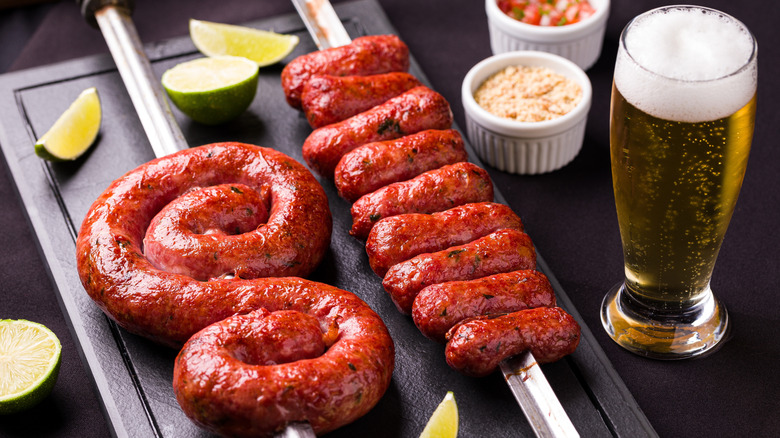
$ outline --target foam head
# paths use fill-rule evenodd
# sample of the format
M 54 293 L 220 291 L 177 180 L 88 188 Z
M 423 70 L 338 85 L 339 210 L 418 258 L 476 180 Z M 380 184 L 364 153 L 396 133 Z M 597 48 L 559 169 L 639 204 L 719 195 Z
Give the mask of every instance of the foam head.
M 673 6 L 653 10 L 636 18 L 622 33 L 615 71 L 615 84 L 623 96 L 635 106 L 656 117 L 671 120 L 698 122 L 718 119 L 728 116 L 746 104 L 755 94 L 757 79 L 755 43 L 752 35 L 741 22 L 721 12 L 706 8 L 683 6 Z

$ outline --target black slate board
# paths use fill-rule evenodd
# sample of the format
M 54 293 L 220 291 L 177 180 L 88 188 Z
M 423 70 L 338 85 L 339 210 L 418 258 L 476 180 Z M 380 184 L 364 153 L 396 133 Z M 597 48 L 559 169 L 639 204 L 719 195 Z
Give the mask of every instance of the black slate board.
M 75 241 L 80 222 L 94 199 L 118 176 L 155 157 L 112 60 L 106 56 L 97 56 L 0 76 L 0 144 L 59 296 L 62 308 L 79 343 L 81 357 L 90 370 L 107 418 L 116 436 L 147 437 L 196 437 L 209 436 L 186 419 L 175 400 L 171 387 L 174 352 L 118 328 L 91 302 L 79 282 L 75 264 Z M 416 437 L 447 390 L 455 391 L 460 411 L 460 436 L 534 436 L 499 372 L 482 379 L 467 378 L 451 370 L 444 361 L 443 347 L 421 336 L 409 317 L 400 314 L 382 289 L 380 279 L 370 270 L 362 243 L 347 235 L 351 222 L 348 202 L 338 197 L 332 183 L 321 180 L 330 200 L 334 229 L 330 251 L 311 279 L 328 283 L 356 293 L 383 317 L 396 344 L 396 368 L 391 386 L 379 404 L 366 417 L 327 436 Z M 582 436 L 656 436 L 655 432 L 540 255 L 539 268 L 552 280 L 561 306 L 574 315 L 584 330 L 578 351 L 561 361 L 543 366 L 546 376 Z M 173 109 L 185 136 L 191 146 L 220 141 L 239 141 L 276 148 L 303 163 L 300 146 L 311 130 L 303 117 L 285 104 L 279 81 L 282 64 L 262 69 L 257 98 L 249 110 L 237 120 L 217 128 L 197 125 Z M 35 157 L 31 144 L 46 131 L 80 91 L 93 85 L 99 89 L 105 118 L 97 144 L 76 162 L 49 164 Z M 360 0 L 335 6 L 351 37 L 369 34 L 396 33 L 376 0 Z M 200 56 L 187 36 L 145 47 L 157 76 L 175 64 Z M 297 34 L 302 40 L 290 58 L 316 49 L 299 18 L 293 14 L 246 24 L 253 27 Z M 413 59 L 411 72 L 435 90 Z M 468 148 L 473 161 L 480 164 L 474 152 Z

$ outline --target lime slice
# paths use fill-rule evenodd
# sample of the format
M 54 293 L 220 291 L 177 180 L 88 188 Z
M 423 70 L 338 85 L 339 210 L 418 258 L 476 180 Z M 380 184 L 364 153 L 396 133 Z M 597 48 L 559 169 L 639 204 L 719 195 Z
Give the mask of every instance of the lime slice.
M 58 118 L 54 124 L 35 144 L 35 153 L 40 157 L 52 161 L 59 161 L 74 160 L 83 154 L 94 142 L 100 129 L 102 113 L 99 96 L 96 87 L 91 87 L 81 92 L 77 98 L 62 115 Z
M 50 394 L 57 379 L 61 361 L 61 345 L 55 334 L 43 325 L 25 320 L 0 320 L 0 414 L 9 414 L 32 407 Z
M 257 63 L 259 67 L 275 64 L 283 59 L 292 52 L 299 42 L 299 38 L 294 35 L 279 34 L 272 32 L 247 27 L 210 22 L 191 19 L 189 23 L 190 36 L 196 47 L 206 56 L 216 56 L 225 55 L 245 57 Z
M 162 77 L 162 83 L 173 103 L 184 113 L 197 122 L 209 125 L 224 123 L 237 117 L 248 108 L 255 96 L 258 82 L 258 65 L 246 58 L 229 56 L 216 56 L 218 57 L 201 58 L 179 64 L 165 72 Z
M 458 408 L 452 391 L 449 391 L 433 413 L 419 438 L 453 438 L 457 437 L 458 431 Z

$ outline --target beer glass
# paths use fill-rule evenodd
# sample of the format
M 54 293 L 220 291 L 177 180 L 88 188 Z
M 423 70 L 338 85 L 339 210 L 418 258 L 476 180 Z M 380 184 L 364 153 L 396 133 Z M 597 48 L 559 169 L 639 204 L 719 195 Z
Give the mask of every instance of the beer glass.
M 622 32 L 615 67 L 610 116 L 610 145 L 614 195 L 624 256 L 625 279 L 608 293 L 601 306 L 601 320 L 607 332 L 618 344 L 635 353 L 658 359 L 678 359 L 695 356 L 711 351 L 724 338 L 729 324 L 726 309 L 709 288 L 713 268 L 739 193 L 746 168 L 754 127 L 757 79 L 757 47 L 754 37 L 741 22 L 719 11 L 697 6 L 670 6 L 652 10 L 633 19 Z

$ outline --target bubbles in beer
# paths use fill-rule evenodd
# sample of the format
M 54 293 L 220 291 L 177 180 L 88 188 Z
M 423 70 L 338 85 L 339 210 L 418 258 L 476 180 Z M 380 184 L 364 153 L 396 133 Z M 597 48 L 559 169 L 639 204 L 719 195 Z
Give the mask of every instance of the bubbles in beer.
M 757 73 L 754 55 L 754 42 L 748 30 L 739 21 L 718 11 L 671 7 L 660 9 L 639 18 L 623 36 L 620 43 L 627 49 L 619 51 L 615 72 L 615 85 L 629 102 L 653 116 L 667 120 L 690 122 L 710 121 L 726 117 L 745 105 L 755 94 Z

